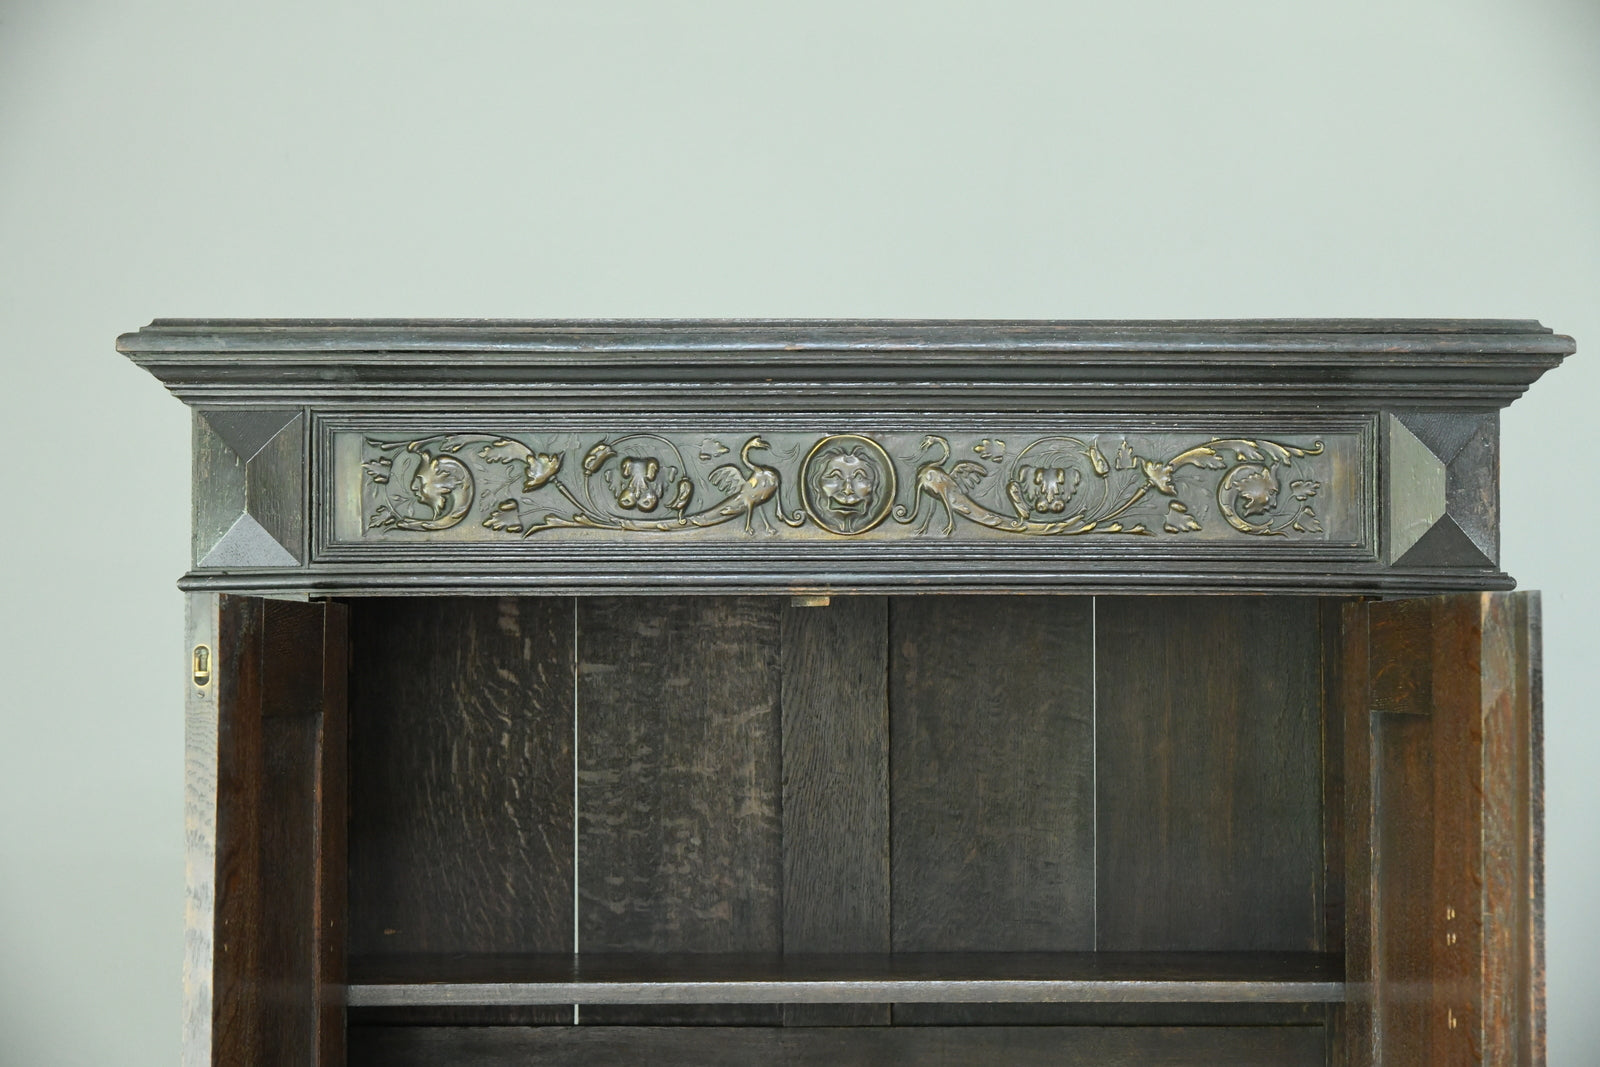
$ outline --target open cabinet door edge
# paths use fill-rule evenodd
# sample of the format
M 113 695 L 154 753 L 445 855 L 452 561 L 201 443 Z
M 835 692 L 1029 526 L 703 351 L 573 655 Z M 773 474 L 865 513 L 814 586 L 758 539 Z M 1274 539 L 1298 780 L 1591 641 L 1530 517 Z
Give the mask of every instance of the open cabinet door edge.
M 346 620 L 342 605 L 195 594 L 187 603 L 190 644 L 186 708 L 186 827 L 187 891 L 184 1067 L 280 1062 L 335 1067 L 343 1063 L 346 773 Z
M 1349 1063 L 1462 1063 L 1543 1065 L 1542 794 L 1538 598 L 1536 593 L 1484 594 L 1350 604 L 1344 614 L 1345 777 L 1348 897 L 1347 952 Z
M 1485 902 L 1483 951 L 1485 1063 L 1545 1064 L 1544 935 L 1543 922 L 1543 810 L 1541 605 L 1538 592 L 1485 595 L 1483 656 L 1480 664 L 1485 756 L 1484 882 Z

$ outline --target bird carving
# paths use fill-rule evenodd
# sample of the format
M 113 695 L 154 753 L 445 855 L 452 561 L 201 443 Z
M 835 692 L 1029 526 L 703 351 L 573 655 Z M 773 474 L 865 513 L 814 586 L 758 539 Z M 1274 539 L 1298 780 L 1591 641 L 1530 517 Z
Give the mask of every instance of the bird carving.
M 753 519 L 762 505 L 773 498 L 781 481 L 777 469 L 754 462 L 749 456 L 752 451 L 771 447 L 758 435 L 750 438 L 739 451 L 739 460 L 743 467 L 729 463 L 709 471 L 708 480 L 729 496 L 720 502 L 684 520 L 696 526 L 708 526 L 743 515 L 745 532 L 753 533 Z M 770 521 L 763 515 L 769 533 L 773 531 Z

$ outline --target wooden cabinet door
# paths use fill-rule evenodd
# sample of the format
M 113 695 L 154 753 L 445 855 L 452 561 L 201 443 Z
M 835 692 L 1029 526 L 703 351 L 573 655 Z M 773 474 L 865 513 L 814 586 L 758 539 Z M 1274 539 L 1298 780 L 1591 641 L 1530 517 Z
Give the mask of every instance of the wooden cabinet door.
M 1538 594 L 1481 594 L 1350 604 L 1344 612 L 1344 678 L 1348 1007 L 1346 1039 L 1350 1064 L 1542 1064 L 1544 1060 L 1542 891 L 1542 797 Z
M 191 644 L 186 723 L 187 930 L 185 968 L 185 1066 L 258 1064 L 336 1065 L 343 1062 L 343 950 L 346 795 L 346 613 L 342 605 L 196 594 L 188 604 Z

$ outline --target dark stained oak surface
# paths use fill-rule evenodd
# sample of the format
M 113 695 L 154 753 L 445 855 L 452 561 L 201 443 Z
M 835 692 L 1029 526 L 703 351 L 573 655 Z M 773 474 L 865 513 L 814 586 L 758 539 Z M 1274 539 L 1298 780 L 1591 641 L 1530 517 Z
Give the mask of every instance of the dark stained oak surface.
M 1204 1064 L 1543 1063 L 1544 1013 L 1538 604 L 1499 570 L 1499 412 L 1575 347 L 1531 320 L 1323 320 L 1153 322 L 158 320 L 118 345 L 196 411 L 194 568 L 191 641 L 214 653 L 215 683 L 196 679 L 188 695 L 186 1056 L 198 1063 L 319 1063 L 388 1064 Z M 663 511 L 638 496 L 661 460 Z
M 345 908 L 343 868 L 345 685 L 338 661 L 345 649 L 345 610 L 341 605 L 304 604 L 228 596 L 217 602 L 215 675 L 216 727 L 214 970 L 210 1050 L 194 1050 L 220 1064 L 268 1062 L 338 1064 L 343 1054 L 343 1021 L 337 1007 L 344 982 Z
M 1352 907 L 1350 967 L 1354 987 L 1351 1030 L 1355 1054 L 1389 1062 L 1467 1062 L 1535 1064 L 1544 1062 L 1542 937 L 1540 933 L 1541 827 L 1538 811 L 1540 689 L 1538 672 L 1539 606 L 1537 594 L 1487 594 L 1348 606 L 1345 612 L 1349 657 L 1344 709 L 1348 726 L 1347 778 L 1365 785 L 1349 797 L 1357 830 L 1346 842 Z
M 594 598 L 578 603 L 579 948 L 583 953 L 623 951 L 684 952 L 778 951 L 782 944 L 781 726 L 778 654 L 781 602 L 773 598 Z M 582 1009 L 586 1023 L 777 1022 L 773 1009 L 686 1013 L 635 1012 L 601 1005 Z
M 1322 943 L 1322 651 L 1317 601 L 1305 598 L 1151 598 L 1100 598 L 1097 603 L 1098 943 L 1102 949 L 1164 951 L 1231 949 L 1317 950 Z
M 932 597 L 895 599 L 891 613 L 890 709 L 894 950 L 899 951 L 1081 950 L 1094 948 L 1093 703 L 1091 601 L 1084 597 Z
M 846 598 L 824 608 L 790 607 L 782 615 L 782 725 L 784 893 L 783 946 L 789 952 L 884 952 L 890 948 L 887 611 L 885 598 Z
M 888 601 L 883 597 L 840 599 L 823 608 L 790 605 L 782 614 L 781 655 L 783 864 L 783 948 L 786 953 L 884 953 L 891 948 L 888 659 Z M 784 1025 L 886 1025 L 891 1020 L 888 1005 L 817 1006 L 791 1003 L 784 1008 Z
M 572 950 L 572 601 L 562 598 L 459 598 L 455 599 L 358 601 L 353 606 L 351 682 L 354 705 L 351 771 L 354 783 L 350 857 L 352 951 L 360 953 Z M 561 1023 L 571 1012 L 544 1007 L 478 1012 L 468 1019 L 450 1011 L 408 1016 L 407 1022 Z
M 578 602 L 580 951 L 773 951 L 781 945 L 780 711 L 778 705 L 779 602 L 769 598 L 602 598 Z
M 572 601 L 561 598 L 485 598 L 481 599 L 368 601 L 354 604 L 352 634 L 352 809 L 350 857 L 351 951 L 357 954 L 495 951 L 572 951 Z

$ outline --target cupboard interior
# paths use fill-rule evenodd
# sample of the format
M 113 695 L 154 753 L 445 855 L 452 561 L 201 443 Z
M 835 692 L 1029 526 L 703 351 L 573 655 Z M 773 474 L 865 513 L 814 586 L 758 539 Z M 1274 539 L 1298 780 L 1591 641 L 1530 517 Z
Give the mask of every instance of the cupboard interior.
M 395 598 L 350 600 L 348 929 L 350 1060 L 401 1062 L 436 1039 L 460 1049 L 466 1026 L 483 1042 L 580 1041 L 571 1025 L 650 1028 L 652 1056 L 679 1040 L 657 1028 L 814 1027 L 813 1042 L 848 1027 L 932 1027 L 921 1040 L 1008 1042 L 1078 1042 L 1140 1026 L 1238 1031 L 1224 1058 L 1264 1040 L 1276 1062 L 1324 1062 L 1343 996 L 1341 720 L 1333 688 L 1339 601 L 1323 597 L 916 596 L 838 598 L 804 607 L 786 597 Z

